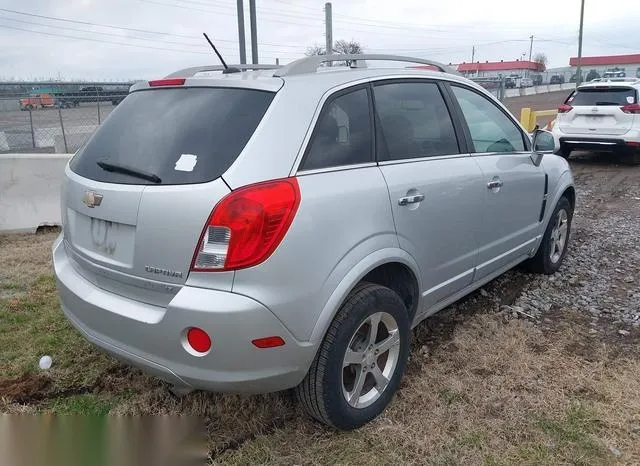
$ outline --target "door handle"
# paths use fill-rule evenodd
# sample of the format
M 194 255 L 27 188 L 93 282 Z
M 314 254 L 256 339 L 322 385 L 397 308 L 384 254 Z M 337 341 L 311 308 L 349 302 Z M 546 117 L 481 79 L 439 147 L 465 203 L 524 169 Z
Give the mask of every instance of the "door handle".
M 398 199 L 398 203 L 400 206 L 404 206 L 409 204 L 418 203 L 424 200 L 425 196 L 422 194 L 418 193 L 413 195 L 402 197 Z
M 488 189 L 492 189 L 501 188 L 503 185 L 503 181 L 498 179 L 499 180 L 493 180 L 487 183 L 487 187 Z

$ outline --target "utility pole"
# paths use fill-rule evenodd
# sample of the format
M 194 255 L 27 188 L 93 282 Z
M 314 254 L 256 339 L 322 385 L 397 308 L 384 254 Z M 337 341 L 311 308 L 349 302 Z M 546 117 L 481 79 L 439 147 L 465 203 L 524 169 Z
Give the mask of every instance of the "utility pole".
M 258 52 L 257 35 L 256 12 L 256 7 L 255 0 L 249 0 L 250 18 L 251 39 L 252 47 L 252 64 L 258 64 Z
M 534 37 L 532 34 L 530 37 L 530 43 L 529 58 L 529 62 L 531 62 L 532 58 L 533 41 Z M 528 68 L 528 72 L 527 75 L 530 75 L 530 71 Z
M 475 57 L 475 46 L 473 46 L 472 49 L 471 63 L 474 63 Z
M 331 55 L 333 47 L 332 30 L 332 5 L 330 1 L 325 4 L 325 34 L 326 38 L 325 55 Z M 328 66 L 332 66 L 332 62 L 327 62 L 326 65 Z
M 581 0 L 580 26 L 579 28 L 578 51 L 577 63 L 576 80 L 576 87 L 580 85 L 581 81 L 581 65 L 582 51 L 583 31 L 584 9 L 585 4 L 585 0 Z
M 244 17 L 243 4 L 244 0 L 237 0 L 237 10 L 238 32 L 239 44 L 240 64 L 246 64 L 246 51 L 245 28 Z

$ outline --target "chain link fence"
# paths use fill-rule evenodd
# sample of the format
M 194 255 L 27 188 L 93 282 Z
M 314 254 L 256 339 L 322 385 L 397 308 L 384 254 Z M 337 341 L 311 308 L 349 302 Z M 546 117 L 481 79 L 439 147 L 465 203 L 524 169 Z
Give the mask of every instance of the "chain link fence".
M 40 152 L 61 153 L 73 153 L 83 145 L 107 116 L 126 96 L 132 83 L 38 83 L 0 83 L 0 153 Z
M 505 97 L 505 83 L 506 81 L 504 77 L 473 77 L 472 80 L 493 94 L 499 101 L 504 101 Z

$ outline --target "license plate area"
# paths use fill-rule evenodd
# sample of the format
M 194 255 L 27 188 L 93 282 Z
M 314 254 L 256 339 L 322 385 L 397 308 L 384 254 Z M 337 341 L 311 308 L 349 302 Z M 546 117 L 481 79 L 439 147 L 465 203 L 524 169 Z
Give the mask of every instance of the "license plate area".
M 72 209 L 68 209 L 68 232 L 72 246 L 82 253 L 97 261 L 130 269 L 133 263 L 136 226 L 111 221 L 85 215 Z

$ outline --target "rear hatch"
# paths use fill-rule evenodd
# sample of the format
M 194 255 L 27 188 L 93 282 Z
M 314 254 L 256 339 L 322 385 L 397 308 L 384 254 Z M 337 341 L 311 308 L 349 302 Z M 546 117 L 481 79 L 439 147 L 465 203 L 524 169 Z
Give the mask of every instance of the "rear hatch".
M 623 135 L 632 128 L 634 120 L 634 112 L 624 112 L 623 107 L 639 103 L 636 89 L 632 87 L 603 85 L 599 86 L 581 88 L 574 92 L 567 100 L 564 107 L 565 113 L 559 113 L 557 122 L 561 131 L 570 134 L 588 134 L 596 136 Z
M 242 151 L 273 99 L 274 92 L 236 88 L 171 87 L 137 91 L 127 96 L 70 162 L 62 198 L 65 246 L 74 266 L 86 278 L 101 288 L 150 304 L 165 305 L 186 281 L 196 245 L 212 208 L 230 190 L 221 178 Z

